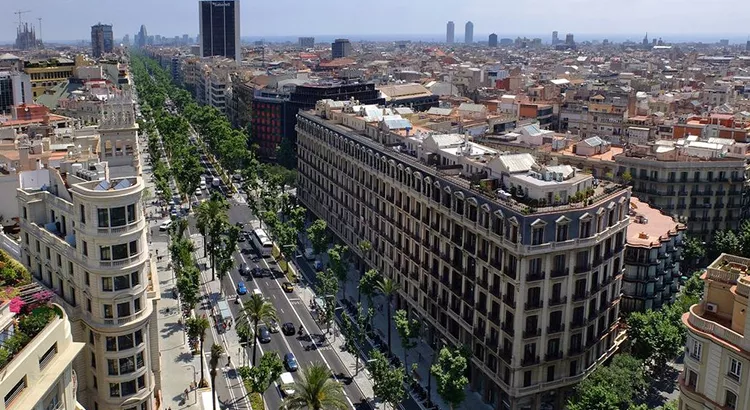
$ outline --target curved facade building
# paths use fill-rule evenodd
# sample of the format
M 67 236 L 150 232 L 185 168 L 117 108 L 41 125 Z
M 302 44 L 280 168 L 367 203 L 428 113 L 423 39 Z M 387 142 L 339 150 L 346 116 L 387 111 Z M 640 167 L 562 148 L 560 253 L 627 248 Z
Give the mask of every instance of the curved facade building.
M 144 181 L 139 177 L 109 178 L 108 169 L 94 161 L 64 162 L 59 169 L 43 169 L 21 173 L 18 194 L 21 218 L 21 258 L 38 281 L 55 292 L 73 324 L 74 339 L 87 345 L 73 366 L 79 376 L 78 389 L 79 401 L 88 409 L 125 409 L 148 410 L 155 409 L 154 393 L 160 388 L 160 367 L 155 309 L 159 283 L 152 274 L 147 237 L 148 227 L 142 207 Z

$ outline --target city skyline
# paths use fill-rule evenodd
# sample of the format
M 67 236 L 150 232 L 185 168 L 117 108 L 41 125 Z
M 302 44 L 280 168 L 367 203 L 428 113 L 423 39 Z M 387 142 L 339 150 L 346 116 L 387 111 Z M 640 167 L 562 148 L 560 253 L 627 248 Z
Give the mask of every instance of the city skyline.
M 298 36 L 303 35 L 322 37 L 327 36 L 372 37 L 396 35 L 411 37 L 445 39 L 445 23 L 450 20 L 462 25 L 467 21 L 473 21 L 475 28 L 474 38 L 484 38 L 495 31 L 501 38 L 505 35 L 536 36 L 548 33 L 541 38 L 548 43 L 551 31 L 570 32 L 584 40 L 592 35 L 614 37 L 627 36 L 637 42 L 645 32 L 654 33 L 660 32 L 662 37 L 694 37 L 696 41 L 710 37 L 735 39 L 736 43 L 746 40 L 748 35 L 741 18 L 750 10 L 750 5 L 736 0 L 722 0 L 716 7 L 734 10 L 731 14 L 708 13 L 702 17 L 703 25 L 691 27 L 689 34 L 685 34 L 683 19 L 693 18 L 692 8 L 670 2 L 648 5 L 649 14 L 640 16 L 635 10 L 643 10 L 638 4 L 646 5 L 645 0 L 605 6 L 592 0 L 577 0 L 563 4 L 544 0 L 534 0 L 516 5 L 513 19 L 501 24 L 486 13 L 490 0 L 467 0 L 460 9 L 434 7 L 434 3 L 421 0 L 405 3 L 387 0 L 380 7 L 370 10 L 368 19 L 360 20 L 327 18 L 330 11 L 343 5 L 341 0 L 326 0 L 323 4 L 301 3 L 290 0 L 279 0 L 271 3 L 259 3 L 241 10 L 242 38 Z M 77 20 L 86 22 L 89 27 L 102 19 L 111 23 L 116 38 L 135 33 L 142 23 L 151 28 L 151 32 L 167 36 L 187 34 L 194 38 L 198 30 L 197 1 L 166 0 L 161 2 L 149 2 L 138 0 L 126 3 L 103 4 L 92 0 L 10 0 L 6 10 L 31 10 L 22 19 L 35 25 L 38 17 L 43 18 L 43 35 L 49 41 L 74 41 L 88 39 L 90 33 L 83 25 L 69 25 L 69 20 L 55 18 L 75 13 Z M 0 44 L 14 41 L 18 19 L 14 13 L 6 13 L 4 24 L 0 24 Z M 541 8 L 556 18 L 529 25 L 528 21 L 539 20 L 538 12 Z M 417 15 L 424 16 L 425 6 L 433 10 L 429 18 L 413 19 Z M 149 13 L 142 12 L 147 6 Z M 278 10 L 288 10 L 277 14 Z

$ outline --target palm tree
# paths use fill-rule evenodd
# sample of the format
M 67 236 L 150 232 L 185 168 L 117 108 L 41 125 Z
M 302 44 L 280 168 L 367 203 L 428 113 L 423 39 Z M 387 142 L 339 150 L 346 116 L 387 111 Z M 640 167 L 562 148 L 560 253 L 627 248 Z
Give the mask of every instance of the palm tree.
M 212 391 L 212 402 L 213 410 L 216 410 L 216 399 L 215 378 L 217 374 L 217 369 L 219 361 L 221 357 L 224 352 L 224 347 L 220 344 L 216 344 L 214 343 L 211 348 L 210 363 L 211 370 L 210 371 Z
M 338 382 L 331 379 L 329 370 L 323 365 L 318 362 L 304 369 L 301 380 L 295 384 L 295 392 L 284 399 L 283 403 L 285 408 L 292 410 L 299 410 L 306 409 L 311 410 L 334 409 L 347 410 L 349 406 L 344 395 L 342 385 Z
M 389 356 L 392 354 L 391 347 L 391 332 L 392 334 L 391 325 L 392 318 L 391 311 L 392 307 L 391 304 L 393 296 L 397 294 L 400 289 L 400 285 L 391 278 L 385 278 L 376 285 L 376 289 L 387 298 L 387 306 L 388 330 L 387 328 Z
M 277 320 L 277 315 L 275 307 L 270 303 L 264 299 L 263 295 L 253 294 L 249 301 L 245 303 L 239 317 L 238 321 L 246 321 L 253 324 L 253 328 L 255 337 L 253 351 L 252 365 L 255 365 L 256 356 L 258 341 L 258 329 L 259 323 L 268 321 L 272 319 Z
M 189 338 L 198 338 L 200 342 L 200 347 L 199 347 L 201 358 L 203 353 L 203 348 L 206 332 L 210 326 L 210 322 L 204 314 L 203 316 L 190 318 L 185 321 L 187 331 Z M 200 359 L 201 367 L 201 376 L 199 385 L 204 388 L 206 384 L 204 373 L 204 361 Z

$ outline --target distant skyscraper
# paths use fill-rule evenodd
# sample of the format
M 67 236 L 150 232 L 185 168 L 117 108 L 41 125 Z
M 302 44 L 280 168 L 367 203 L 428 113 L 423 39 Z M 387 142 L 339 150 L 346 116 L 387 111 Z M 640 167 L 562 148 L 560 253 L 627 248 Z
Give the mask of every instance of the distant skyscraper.
M 298 40 L 298 44 L 300 48 L 305 49 L 314 48 L 315 38 L 313 37 L 299 37 Z
M 554 45 L 558 44 L 559 40 L 558 31 L 553 31 L 552 34 L 552 43 L 550 44 Z
M 125 34 L 122 39 L 122 41 L 123 45 L 128 46 L 130 45 L 130 38 L 129 34 Z
M 746 47 L 746 52 L 750 52 L 750 39 L 748 42 L 747 40 Z
M 567 33 L 569 34 L 566 34 L 565 44 L 568 45 L 575 45 L 574 36 L 572 33 Z
M 112 25 L 108 25 L 100 23 L 91 27 L 91 33 L 92 55 L 97 58 L 102 56 L 103 54 L 112 52 L 114 43 L 113 36 Z
M 473 23 L 470 21 L 466 23 L 465 28 L 465 35 L 464 39 L 466 44 L 472 44 L 473 42 L 473 37 L 474 27 Z
M 141 25 L 140 30 L 137 36 L 136 45 L 139 47 L 144 47 L 147 45 L 148 37 L 147 31 L 145 25 Z
M 350 41 L 347 39 L 336 39 L 332 44 L 332 59 L 348 57 L 352 54 L 352 47 Z
M 199 1 L 200 53 L 202 57 L 221 56 L 241 61 L 240 26 L 240 9 L 239 0 L 203 0 Z
M 183 34 L 182 38 L 182 42 L 185 46 L 186 45 L 190 44 L 190 40 L 191 40 L 188 34 Z
M 646 33 L 642 41 L 642 45 L 647 46 L 649 45 L 648 34 Z
M 455 38 L 455 26 L 453 21 L 449 21 L 447 24 L 446 37 L 446 42 L 449 44 L 454 44 Z
M 488 40 L 489 47 L 497 47 L 498 45 L 498 38 L 497 34 L 493 33 L 489 35 L 489 42 Z

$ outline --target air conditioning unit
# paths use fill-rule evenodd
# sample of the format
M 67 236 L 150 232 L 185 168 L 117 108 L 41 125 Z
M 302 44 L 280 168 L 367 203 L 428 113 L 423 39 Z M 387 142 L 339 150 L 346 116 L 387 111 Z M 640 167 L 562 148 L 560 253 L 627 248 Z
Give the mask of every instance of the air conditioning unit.
M 706 303 L 706 310 L 710 312 L 716 313 L 718 310 L 717 305 L 712 303 Z

